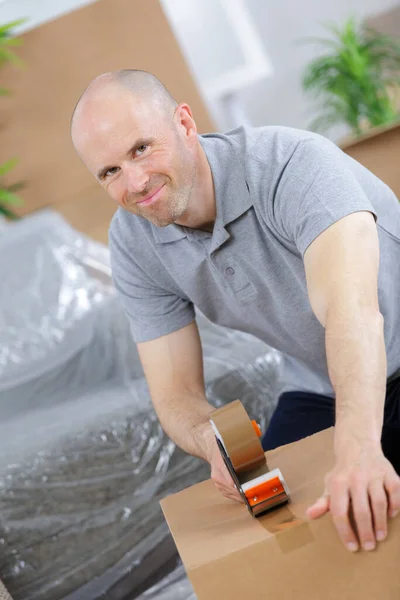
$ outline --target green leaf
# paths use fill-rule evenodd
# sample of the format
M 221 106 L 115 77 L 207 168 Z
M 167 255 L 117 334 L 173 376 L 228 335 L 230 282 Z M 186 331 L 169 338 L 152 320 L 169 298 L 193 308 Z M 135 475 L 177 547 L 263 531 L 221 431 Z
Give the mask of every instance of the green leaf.
M 0 165 L 0 176 L 3 176 L 12 170 L 16 165 L 18 163 L 18 159 L 14 158 L 13 158 Z
M 3 46 L 21 46 L 22 44 L 22 40 L 18 38 L 15 38 L 7 37 L 5 38 L 0 38 L 0 45 Z
M 0 87 L 0 96 L 3 96 L 10 95 L 11 91 L 6 88 L 4 88 Z
M 333 35 L 335 37 L 339 39 L 340 41 L 341 37 L 341 31 L 340 29 L 335 23 L 331 22 L 326 22 L 324 26 L 326 30 L 330 31 Z
M 355 132 L 360 132 L 360 122 L 366 122 L 373 125 L 392 121 L 396 115 L 394 103 L 388 93 L 388 86 L 398 86 L 400 82 L 400 43 L 386 36 L 367 28 L 362 24 L 358 23 L 355 17 L 350 17 L 341 27 L 331 24 L 324 26 L 332 36 L 324 40 L 308 37 L 307 41 L 313 43 L 318 42 L 329 48 L 329 54 L 323 54 L 312 60 L 303 71 L 301 83 L 304 91 L 320 101 L 321 106 L 320 113 L 312 125 L 319 128 L 332 125 L 337 122 L 347 122 Z
M 21 206 L 23 202 L 22 203 L 22 199 L 12 192 L 11 193 L 8 189 L 2 188 L 0 188 L 0 203 L 5 204 L 16 206 Z
M 28 20 L 27 18 L 24 18 L 16 20 L 9 22 L 4 25 L 0 26 L 0 35 L 5 33 L 10 34 L 10 32 L 18 26 L 24 23 Z
M 312 44 L 319 45 L 328 47 L 335 50 L 339 47 L 339 45 L 337 41 L 332 39 L 326 39 L 318 37 L 311 36 L 309 37 L 304 38 L 295 41 L 295 45 Z
M 0 45 L 0 59 L 10 62 L 18 66 L 22 66 L 24 64 L 22 60 L 13 52 L 5 48 Z
M 318 133 L 322 133 L 327 131 L 331 127 L 341 122 L 338 114 L 332 113 L 331 114 L 327 114 L 317 117 L 308 125 L 308 129 L 314 132 Z
M 14 220 L 19 220 L 20 217 L 10 210 L 5 206 L 0 203 L 0 213 L 9 219 Z
M 25 188 L 26 184 L 26 182 L 22 181 L 20 182 L 18 182 L 9 186 L 7 186 L 7 190 L 14 193 L 19 191 Z

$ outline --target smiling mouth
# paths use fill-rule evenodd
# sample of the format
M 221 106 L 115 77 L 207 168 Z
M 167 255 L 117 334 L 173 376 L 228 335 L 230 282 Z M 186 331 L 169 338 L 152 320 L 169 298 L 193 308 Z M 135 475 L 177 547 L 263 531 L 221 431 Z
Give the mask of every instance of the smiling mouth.
M 155 198 L 164 186 L 166 184 L 164 184 L 153 193 L 149 195 L 142 200 L 138 201 L 137 204 L 146 204 L 153 200 L 153 198 Z

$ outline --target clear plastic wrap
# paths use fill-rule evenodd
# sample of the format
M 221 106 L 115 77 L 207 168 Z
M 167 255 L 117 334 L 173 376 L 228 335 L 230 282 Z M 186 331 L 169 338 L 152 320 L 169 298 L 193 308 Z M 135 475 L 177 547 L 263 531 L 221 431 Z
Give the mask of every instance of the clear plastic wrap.
M 94 307 L 103 301 L 106 295 L 112 294 L 107 251 L 104 247 L 79 234 L 65 224 L 59 215 L 49 212 L 22 220 L 5 228 L 0 235 L 0 271 L 2 279 L 2 290 L 0 308 L 0 391 L 11 389 L 27 381 L 36 379 L 64 363 L 81 348 L 87 346 L 91 337 L 96 316 Z M 99 277 L 88 277 L 89 271 L 95 272 Z M 103 273 L 103 282 L 99 276 Z
M 180 561 L 178 565 L 173 571 L 167 575 L 160 581 L 137 597 L 137 600 L 196 600 L 197 597 L 186 574 L 183 564 Z
M 155 415 L 126 318 L 111 286 L 107 249 L 73 230 L 55 213 L 43 213 L 1 230 L 0 276 L 8 285 L 0 300 L 0 438 L 2 442 L 0 457 L 0 575 L 15 600 L 132 600 L 136 597 L 152 599 L 191 600 L 195 597 L 184 573 L 159 505 L 160 498 L 209 477 L 209 467 L 203 461 L 185 454 L 165 436 Z M 196 314 L 203 346 L 205 380 L 208 399 L 215 407 L 240 397 L 250 414 L 257 418 L 265 429 L 284 383 L 285 358 L 252 336 L 214 326 L 200 313 Z

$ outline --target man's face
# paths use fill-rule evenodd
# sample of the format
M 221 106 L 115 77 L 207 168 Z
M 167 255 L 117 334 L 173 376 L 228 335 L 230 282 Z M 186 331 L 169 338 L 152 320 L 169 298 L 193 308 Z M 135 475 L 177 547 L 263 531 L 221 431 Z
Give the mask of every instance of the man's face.
M 194 149 L 194 135 L 187 135 L 187 127 L 181 118 L 182 112 L 186 110 L 185 105 L 170 109 L 169 112 L 135 97 L 124 90 L 117 93 L 112 93 L 86 107 L 84 113 L 79 116 L 74 141 L 79 153 L 88 167 L 111 197 L 123 208 L 148 220 L 157 226 L 163 227 L 174 222 L 183 215 L 188 205 L 196 173 L 196 161 Z

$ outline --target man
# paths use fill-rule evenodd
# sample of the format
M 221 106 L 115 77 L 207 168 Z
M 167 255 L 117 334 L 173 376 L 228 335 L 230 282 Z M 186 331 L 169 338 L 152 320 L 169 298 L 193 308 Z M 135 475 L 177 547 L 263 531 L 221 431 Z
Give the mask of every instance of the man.
M 212 408 L 205 397 L 201 347 L 192 305 L 196 305 L 213 322 L 253 334 L 278 349 L 300 359 L 317 373 L 331 380 L 335 397 L 309 397 L 303 404 L 300 395 L 292 404 L 280 401 L 264 441 L 266 448 L 287 442 L 335 423 L 335 467 L 327 474 L 325 494 L 307 511 L 312 519 L 330 511 L 339 536 L 349 550 L 372 549 L 387 536 L 388 516 L 394 517 L 400 509 L 400 479 L 381 447 L 382 430 L 391 432 L 391 460 L 400 456 L 400 379 L 395 379 L 400 366 L 400 207 L 390 188 L 320 135 L 281 127 L 238 129 L 226 135 L 212 134 L 199 136 L 188 104 L 177 104 L 161 83 L 150 73 L 126 70 L 99 76 L 88 86 L 78 103 L 72 119 L 72 139 L 78 154 L 119 207 L 109 230 L 114 283 L 124 302 L 157 415 L 165 431 L 183 450 L 209 461 L 214 482 L 227 498 L 240 498 L 222 461 L 208 419 Z M 322 426 L 317 411 L 327 405 L 329 418 Z M 353 509 L 355 527 L 350 526 L 349 507 Z

